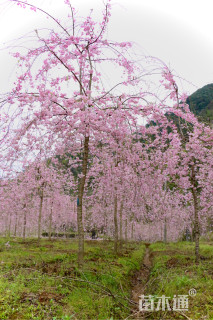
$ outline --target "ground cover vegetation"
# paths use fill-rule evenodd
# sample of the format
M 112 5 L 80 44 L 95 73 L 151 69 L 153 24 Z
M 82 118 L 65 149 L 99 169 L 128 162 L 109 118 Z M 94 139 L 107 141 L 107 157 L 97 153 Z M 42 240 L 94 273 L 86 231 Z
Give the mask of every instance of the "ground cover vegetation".
M 151 257 L 153 264 L 150 275 L 150 278 L 146 289 L 149 294 L 153 294 L 155 297 L 164 295 L 167 297 L 172 297 L 180 295 L 184 295 L 188 296 L 188 311 L 184 311 L 172 312 L 167 310 L 163 311 L 159 311 L 149 315 L 149 319 L 172 319 L 185 319 L 213 319 L 213 302 L 212 304 L 213 280 L 212 274 L 213 266 L 213 250 L 212 243 L 206 242 L 202 242 L 200 250 L 201 252 L 201 261 L 199 265 L 196 265 L 193 257 L 193 243 L 180 242 L 178 243 L 171 243 L 167 245 L 162 243 L 151 244 Z
M 28 239 L 24 241 L 18 238 L 10 241 L 10 246 L 5 246 L 5 239 L 1 239 L 0 288 L 0 318 L 7 320 L 12 319 L 23 320 L 27 319 L 31 320 L 38 319 L 52 320 L 89 319 L 123 319 L 128 316 L 131 310 L 131 306 L 129 302 L 131 298 L 131 279 L 142 263 L 145 246 L 143 244 L 129 243 L 124 246 L 123 253 L 119 256 L 115 256 L 113 249 L 113 243 L 110 241 L 87 241 L 85 245 L 85 265 L 83 270 L 78 268 L 77 257 L 77 241 L 63 240 L 57 240 L 51 241 L 42 239 L 39 248 L 35 239 Z

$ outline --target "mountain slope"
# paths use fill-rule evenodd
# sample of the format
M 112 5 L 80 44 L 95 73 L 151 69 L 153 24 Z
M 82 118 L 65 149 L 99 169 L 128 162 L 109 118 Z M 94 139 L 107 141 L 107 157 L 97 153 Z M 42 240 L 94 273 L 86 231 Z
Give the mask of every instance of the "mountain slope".
M 200 120 L 205 122 L 208 123 L 213 123 L 213 83 L 205 86 L 201 88 L 196 91 L 190 96 L 188 97 L 186 102 L 188 103 L 190 108 L 192 112 L 196 114 Z

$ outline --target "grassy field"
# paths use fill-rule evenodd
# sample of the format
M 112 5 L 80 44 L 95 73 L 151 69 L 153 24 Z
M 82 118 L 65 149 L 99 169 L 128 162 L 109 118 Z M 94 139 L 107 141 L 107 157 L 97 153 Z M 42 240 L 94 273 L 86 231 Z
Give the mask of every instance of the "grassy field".
M 74 240 L 53 240 L 55 241 L 42 240 L 39 247 L 36 240 L 30 239 L 24 242 L 20 239 L 16 239 L 10 240 L 10 247 L 5 246 L 7 239 L 0 239 L 0 319 L 15 320 L 35 319 L 54 320 L 67 320 L 76 319 L 80 320 L 95 319 L 124 319 L 129 315 L 130 309 L 128 300 L 130 296 L 131 278 L 135 271 L 140 269 L 140 265 L 143 259 L 144 249 L 144 245 L 135 243 L 131 243 L 124 247 L 123 254 L 116 258 L 113 253 L 113 243 L 108 241 L 87 241 L 85 245 L 85 265 L 82 271 L 78 270 L 76 258 L 77 244 Z
M 141 273 L 145 269 L 142 265 L 145 250 L 145 245 L 133 242 L 125 245 L 121 255 L 117 258 L 113 253 L 113 243 L 109 241 L 86 241 L 85 248 L 85 264 L 82 270 L 78 269 L 76 260 L 77 244 L 75 240 L 58 240 L 50 241 L 42 239 L 39 247 L 36 240 L 30 239 L 24 242 L 20 239 L 10 240 L 10 247 L 5 246 L 7 239 L 0 239 L 0 320 L 72 320 L 115 320 L 134 319 L 131 315 L 131 288 L 134 275 L 142 266 Z M 152 265 L 148 281 L 144 289 L 145 295 L 152 295 L 156 305 L 162 295 L 172 298 L 176 295 L 187 295 L 189 304 L 188 311 L 156 311 L 144 313 L 143 319 L 176 319 L 213 320 L 213 245 L 206 243 L 201 243 L 201 261 L 199 265 L 194 264 L 194 244 L 185 242 L 167 244 L 159 243 L 151 244 L 149 249 Z M 189 289 L 195 289 L 197 293 L 193 296 L 189 295 Z
M 151 271 L 148 285 L 145 292 L 154 296 L 157 303 L 157 297 L 164 295 L 171 298 L 180 295 L 188 295 L 188 311 L 182 311 L 176 312 L 165 310 L 150 313 L 148 319 L 186 319 L 213 320 L 213 244 L 201 243 L 201 260 L 198 266 L 194 261 L 194 243 L 180 242 L 182 243 L 170 244 L 157 243 L 150 246 L 151 250 L 151 255 L 153 266 Z

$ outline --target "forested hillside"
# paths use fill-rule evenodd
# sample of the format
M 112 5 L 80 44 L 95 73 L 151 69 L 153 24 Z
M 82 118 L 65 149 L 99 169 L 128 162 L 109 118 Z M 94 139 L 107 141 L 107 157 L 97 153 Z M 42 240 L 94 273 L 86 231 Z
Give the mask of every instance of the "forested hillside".
M 213 84 L 209 84 L 194 92 L 191 96 L 188 97 L 187 102 L 189 104 L 191 111 L 195 113 L 199 118 L 199 119 L 208 123 L 213 123 Z

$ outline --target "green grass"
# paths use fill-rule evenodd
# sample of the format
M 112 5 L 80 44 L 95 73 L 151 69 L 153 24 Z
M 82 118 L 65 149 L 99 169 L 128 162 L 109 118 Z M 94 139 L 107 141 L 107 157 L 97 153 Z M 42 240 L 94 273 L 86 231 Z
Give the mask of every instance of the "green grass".
M 203 320 L 213 320 L 213 246 L 207 243 L 203 243 L 200 245 L 202 258 L 198 266 L 196 265 L 194 260 L 194 243 L 179 242 L 167 244 L 160 243 L 152 244 L 150 247 L 152 251 L 153 261 L 153 267 L 151 271 L 149 285 L 146 294 L 149 294 L 160 297 L 164 295 L 172 298 L 176 295 L 189 295 L 189 290 L 193 288 L 196 290 L 196 296 L 188 296 L 189 306 L 188 311 L 184 311 L 184 316 L 179 313 L 170 311 L 164 312 L 162 311 L 154 312 L 150 315 L 150 319 L 176 319 L 187 319 L 187 317 L 194 320 L 196 319 Z
M 119 320 L 127 318 L 130 314 L 130 306 L 128 300 L 131 290 L 131 278 L 140 268 L 145 249 L 143 244 L 135 243 L 129 243 L 123 247 L 122 254 L 116 257 L 113 252 L 113 243 L 109 241 L 86 241 L 85 246 L 85 263 L 83 269 L 79 270 L 77 263 L 77 243 L 74 239 L 49 241 L 43 238 L 39 247 L 35 239 L 29 239 L 24 242 L 20 239 L 11 239 L 9 248 L 5 247 L 6 239 L 0 238 L 0 320 L 7 320 L 90 320 Z M 194 261 L 194 244 L 186 242 L 178 243 L 155 243 L 150 246 L 153 263 L 148 284 L 146 288 L 146 295 L 153 295 L 157 303 L 157 297 L 164 295 L 171 298 L 175 295 L 187 295 L 190 289 L 195 288 L 197 293 L 195 297 L 189 297 L 189 311 L 184 311 L 184 315 L 174 312 L 153 312 L 147 315 L 146 319 L 187 319 L 186 316 L 194 320 L 213 320 L 213 246 L 206 242 L 201 244 L 201 252 L 202 260 L 198 266 Z
M 130 297 L 131 277 L 135 271 L 139 269 L 143 258 L 144 248 L 143 244 L 130 243 L 125 246 L 120 256 L 116 257 L 113 252 L 113 243 L 109 241 L 88 241 L 85 245 L 85 264 L 83 269 L 79 270 L 77 266 L 77 242 L 73 240 L 58 240 L 50 241 L 42 239 L 39 247 L 36 240 L 29 239 L 24 242 L 20 239 L 16 239 L 10 240 L 11 247 L 5 248 L 6 239 L 0 239 L 0 319 L 35 320 L 66 320 L 77 319 L 81 320 L 94 319 L 102 320 L 111 319 L 124 319 L 130 313 L 128 299 Z

